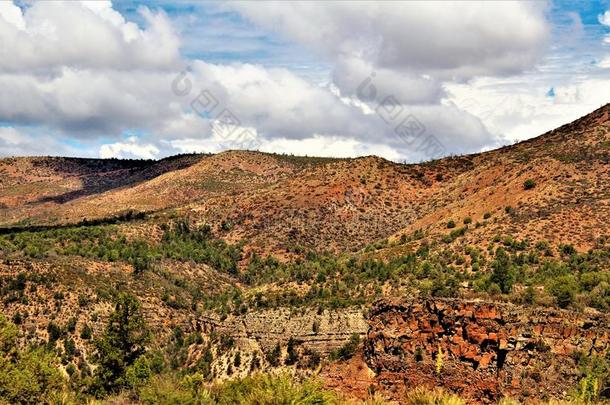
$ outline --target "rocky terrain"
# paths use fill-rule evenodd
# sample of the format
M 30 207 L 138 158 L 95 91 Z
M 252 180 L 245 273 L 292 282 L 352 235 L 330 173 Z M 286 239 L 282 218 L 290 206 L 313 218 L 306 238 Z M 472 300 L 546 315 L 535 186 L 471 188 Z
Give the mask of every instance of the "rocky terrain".
M 377 383 L 392 389 L 403 384 L 407 386 L 446 386 L 459 393 L 464 397 L 484 402 L 510 397 L 522 399 L 533 398 L 563 398 L 580 379 L 578 364 L 579 356 L 605 356 L 610 346 L 609 316 L 595 314 L 579 314 L 567 311 L 531 309 L 504 304 L 447 300 L 428 300 L 400 303 L 378 303 L 372 310 L 368 321 L 369 327 L 364 353 L 367 364 L 375 371 Z
M 399 164 L 375 157 L 331 159 L 230 151 L 214 155 L 183 155 L 156 161 L 110 160 L 42 157 L 0 159 L 0 304 L 3 314 L 19 327 L 19 344 L 46 347 L 61 360 L 60 368 L 83 393 L 97 367 L 95 339 L 103 334 L 118 300 L 124 293 L 136 298 L 154 338 L 147 348 L 165 359 L 172 371 L 200 373 L 208 383 L 250 375 L 255 372 L 284 369 L 298 376 L 318 375 L 328 387 L 363 399 L 374 392 L 394 401 L 414 386 L 445 387 L 474 402 L 492 402 L 508 396 L 523 400 L 576 397 L 583 381 L 596 381 L 596 394 L 609 396 L 610 370 L 607 353 L 610 294 L 610 104 L 580 119 L 533 139 L 493 151 L 417 164 Z
M 45 158 L 0 159 L 0 221 L 4 226 L 73 223 L 88 219 L 108 217 L 128 210 L 164 212 L 175 211 L 201 222 L 231 222 L 223 237 L 232 240 L 245 239 L 259 250 L 281 255 L 301 246 L 338 252 L 355 250 L 383 238 L 423 229 L 432 232 L 441 232 L 447 221 L 470 217 L 474 223 L 483 221 L 486 213 L 492 214 L 494 224 L 470 233 L 469 242 L 482 243 L 493 234 L 508 232 L 516 236 L 559 243 L 571 243 L 583 249 L 590 248 L 598 236 L 607 235 L 608 198 L 608 164 L 610 160 L 610 106 L 605 106 L 586 117 L 531 140 L 490 152 L 446 159 L 415 165 L 398 164 L 374 157 L 338 160 L 286 156 L 234 151 L 213 155 L 184 155 L 156 162 Z M 537 187 L 525 190 L 522 184 L 529 178 Z

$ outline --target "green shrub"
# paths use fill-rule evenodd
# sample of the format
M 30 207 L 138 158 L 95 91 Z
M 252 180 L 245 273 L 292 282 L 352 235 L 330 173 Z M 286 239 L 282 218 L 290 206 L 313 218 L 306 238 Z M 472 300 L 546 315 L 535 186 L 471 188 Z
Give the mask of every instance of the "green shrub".
M 498 285 L 502 293 L 507 294 L 511 292 L 515 279 L 515 273 L 509 256 L 503 248 L 498 248 L 495 255 L 495 259 L 492 263 L 492 273 L 489 279 L 490 282 Z
M 500 295 L 502 292 L 502 290 L 498 284 L 494 282 L 492 282 L 487 286 L 486 290 L 489 295 L 493 297 Z
M 85 324 L 82 329 L 80 334 L 80 338 L 86 340 L 87 340 L 91 339 L 92 335 L 92 331 L 91 327 L 87 324 Z
M 163 375 L 152 378 L 149 383 L 138 389 L 138 395 L 141 402 L 148 405 L 192 405 L 213 403 L 212 401 L 204 402 L 205 396 L 204 391 L 200 392 L 194 392 L 194 389 L 181 382 L 173 375 Z
M 74 355 L 76 349 L 74 340 L 70 338 L 66 338 L 64 341 L 64 347 L 66 355 L 70 360 Z
M 330 358 L 334 360 L 347 360 L 351 358 L 354 354 L 357 349 L 360 342 L 360 338 L 358 334 L 354 332 L 350 338 L 343 346 L 336 350 L 331 353 Z
M 561 308 L 566 308 L 573 303 L 575 296 L 579 289 L 578 283 L 577 282 L 573 275 L 566 275 L 550 280 L 547 284 L 547 289 L 554 297 L 558 306 Z
M 533 189 L 536 185 L 535 181 L 532 179 L 528 179 L 524 181 L 523 186 L 524 189 L 527 190 Z
M 455 228 L 456 225 L 454 221 L 453 220 L 449 220 L 446 225 L 447 228 L 450 229 Z
M 279 343 L 277 343 L 275 347 L 269 352 L 266 355 L 267 362 L 273 367 L 275 367 L 279 366 L 280 362 L 281 352 L 281 347 Z
M 57 340 L 63 336 L 64 332 L 61 327 L 54 322 L 50 321 L 47 327 L 47 330 L 49 338 L 49 342 L 53 342 Z
M 272 375 L 266 374 L 257 374 L 240 379 L 230 380 L 206 389 L 202 375 L 195 374 L 179 380 L 173 375 L 166 376 L 164 375 L 152 378 L 149 383 L 138 390 L 139 399 L 145 404 L 156 405 L 184 405 L 213 404 L 226 405 L 233 404 L 256 405 L 291 404 L 310 405 L 327 404 L 340 404 L 332 392 L 323 389 L 322 384 L 316 380 L 309 379 L 299 383 L 291 376 L 287 374 Z
M 50 403 L 52 395 L 57 391 L 61 390 L 65 383 L 58 368 L 58 361 L 53 355 L 42 348 L 21 350 L 17 346 L 17 339 L 18 331 L 15 325 L 8 321 L 4 316 L 0 314 L 0 403 L 23 404 L 29 404 Z
M 140 387 L 147 383 L 150 378 L 152 377 L 153 373 L 150 360 L 145 356 L 140 356 L 130 365 L 125 369 L 125 379 L 127 387 L 135 388 Z
M 67 332 L 72 333 L 75 331 L 77 321 L 75 317 L 71 317 L 68 321 L 66 325 L 66 328 Z
M 12 318 L 12 322 L 17 325 L 20 325 L 23 321 L 23 320 L 22 316 L 20 312 L 16 312 L 13 316 Z
M 289 366 L 292 365 L 296 364 L 299 359 L 298 353 L 296 349 L 297 342 L 292 338 L 290 338 L 287 344 L 287 356 L 285 360 L 285 364 Z
M 300 404 L 305 405 L 328 404 L 338 404 L 336 397 L 332 392 L 324 390 L 320 382 L 310 379 L 298 384 L 292 376 L 285 374 L 275 375 L 260 374 L 224 383 L 213 387 L 210 391 L 212 403 L 223 404 L 259 405 L 266 404 Z
M 560 253 L 564 255 L 573 255 L 577 253 L 577 252 L 573 245 L 569 244 L 563 244 L 559 246 Z

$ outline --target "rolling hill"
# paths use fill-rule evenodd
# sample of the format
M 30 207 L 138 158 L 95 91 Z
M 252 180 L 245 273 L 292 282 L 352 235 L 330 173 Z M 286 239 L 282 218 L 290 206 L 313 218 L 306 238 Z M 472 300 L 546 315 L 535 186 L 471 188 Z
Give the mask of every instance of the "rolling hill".
M 414 164 L 400 164 L 372 156 L 349 159 L 302 157 L 247 151 L 229 151 L 213 155 L 180 155 L 157 161 L 44 157 L 0 158 L 0 304 L 3 313 L 18 326 L 20 343 L 45 347 L 54 352 L 74 389 L 85 395 L 97 363 L 94 336 L 102 336 L 118 299 L 128 294 L 141 302 L 144 319 L 154 336 L 148 352 L 159 356 L 170 370 L 198 373 L 207 383 L 246 376 L 258 370 L 288 369 L 302 376 L 318 375 L 328 387 L 364 399 L 373 389 L 390 399 L 399 399 L 402 391 L 419 384 L 444 386 L 476 402 L 493 402 L 507 394 L 522 399 L 568 396 L 584 375 L 589 359 L 603 359 L 610 346 L 606 325 L 610 305 L 610 103 L 578 120 L 538 137 L 493 151 Z

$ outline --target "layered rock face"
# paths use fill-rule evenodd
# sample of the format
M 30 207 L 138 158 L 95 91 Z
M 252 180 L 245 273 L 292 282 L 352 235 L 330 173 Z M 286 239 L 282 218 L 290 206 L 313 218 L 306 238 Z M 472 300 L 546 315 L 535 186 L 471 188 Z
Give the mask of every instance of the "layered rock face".
M 579 355 L 592 356 L 605 354 L 609 344 L 609 316 L 579 314 L 562 310 L 532 309 L 505 304 L 448 300 L 411 301 L 409 302 L 379 302 L 373 308 L 368 318 L 369 329 L 364 349 L 364 358 L 368 365 L 376 374 L 375 385 L 387 392 L 396 392 L 418 386 L 442 386 L 481 403 L 507 396 L 524 399 L 530 398 L 563 397 L 578 384 L 580 378 L 576 362 Z
M 291 337 L 302 347 L 324 355 L 342 346 L 355 333 L 364 338 L 368 327 L 362 311 L 358 309 L 347 309 L 332 311 L 326 310 L 319 313 L 315 310 L 304 310 L 295 313 L 289 309 L 275 309 L 257 312 L 253 312 L 237 317 L 230 317 L 222 321 L 215 314 L 201 319 L 204 332 L 213 332 L 229 336 L 234 339 L 240 348 L 253 350 L 270 351 L 278 343 L 284 348 Z

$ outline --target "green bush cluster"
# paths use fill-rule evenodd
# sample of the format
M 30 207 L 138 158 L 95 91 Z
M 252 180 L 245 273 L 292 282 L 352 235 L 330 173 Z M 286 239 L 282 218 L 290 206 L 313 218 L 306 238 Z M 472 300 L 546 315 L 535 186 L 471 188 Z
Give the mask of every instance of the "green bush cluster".
M 33 347 L 23 350 L 19 349 L 17 344 L 18 328 L 0 314 L 0 403 L 21 404 L 30 404 L 49 403 L 64 387 L 66 382 L 63 378 L 58 368 L 58 359 L 43 347 Z
M 151 384 L 140 389 L 138 395 L 144 404 L 157 405 L 177 405 L 220 404 L 224 405 L 235 404 L 251 405 L 294 404 L 310 405 L 337 404 L 342 403 L 334 393 L 323 388 L 321 383 L 316 380 L 309 379 L 299 383 L 291 376 L 287 374 L 272 375 L 264 374 L 256 374 L 242 379 L 231 380 L 211 387 L 206 387 L 201 376 L 195 375 L 184 376 L 181 380 L 175 376 L 160 376 L 154 379 Z
M 536 185 L 535 181 L 532 179 L 528 179 L 524 181 L 523 186 L 525 190 L 529 190 L 534 188 Z
M 360 336 L 355 333 L 351 335 L 349 340 L 342 346 L 336 350 L 331 353 L 330 358 L 332 360 L 349 360 L 355 353 L 360 343 Z
M 16 232 L 0 235 L 0 251 L 5 253 L 20 254 L 30 258 L 37 259 L 57 255 L 74 255 L 111 262 L 124 261 L 133 265 L 136 274 L 150 269 L 155 262 L 161 259 L 168 259 L 182 261 L 193 261 L 207 264 L 218 270 L 232 274 L 237 273 L 237 263 L 241 257 L 241 247 L 229 245 L 223 241 L 212 236 L 211 230 L 207 225 L 193 230 L 185 220 L 173 224 L 165 225 L 162 239 L 159 245 L 137 239 L 128 239 L 119 233 L 117 228 L 112 225 L 70 227 L 32 232 Z

